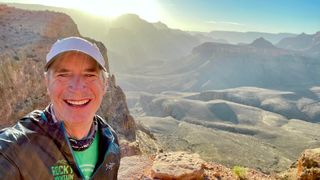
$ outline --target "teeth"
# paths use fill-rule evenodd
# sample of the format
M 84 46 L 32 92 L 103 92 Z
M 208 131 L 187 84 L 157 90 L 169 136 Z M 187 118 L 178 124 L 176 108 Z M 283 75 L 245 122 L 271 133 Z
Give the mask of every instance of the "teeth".
M 82 105 L 87 103 L 88 101 L 89 103 L 89 100 L 85 100 L 77 101 L 67 100 L 68 103 L 74 105 Z

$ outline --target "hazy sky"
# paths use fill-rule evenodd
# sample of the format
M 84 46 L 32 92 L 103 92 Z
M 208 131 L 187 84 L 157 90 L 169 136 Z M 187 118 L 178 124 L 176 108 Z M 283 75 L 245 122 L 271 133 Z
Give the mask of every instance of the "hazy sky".
M 173 28 L 179 28 L 185 30 L 207 31 L 216 30 L 241 31 L 279 32 L 288 32 L 299 33 L 303 32 L 312 34 L 320 30 L 320 0 L 0 0 L 0 2 L 12 2 L 40 4 L 80 9 L 95 14 L 105 16 L 116 16 L 125 13 L 136 13 L 142 18 L 152 22 L 161 21 Z

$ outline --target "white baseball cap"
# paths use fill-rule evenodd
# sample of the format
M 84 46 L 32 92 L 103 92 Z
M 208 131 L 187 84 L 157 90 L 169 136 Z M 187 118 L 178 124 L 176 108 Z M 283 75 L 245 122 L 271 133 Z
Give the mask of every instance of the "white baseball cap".
M 45 71 L 47 71 L 49 66 L 51 65 L 54 60 L 54 56 L 55 57 L 60 54 L 69 51 L 78 51 L 86 54 L 93 58 L 101 67 L 104 71 L 107 71 L 105 67 L 105 62 L 103 57 L 96 44 L 90 42 L 82 38 L 78 37 L 68 37 L 57 41 L 52 45 L 51 49 L 48 54 L 47 53 L 46 60 Z

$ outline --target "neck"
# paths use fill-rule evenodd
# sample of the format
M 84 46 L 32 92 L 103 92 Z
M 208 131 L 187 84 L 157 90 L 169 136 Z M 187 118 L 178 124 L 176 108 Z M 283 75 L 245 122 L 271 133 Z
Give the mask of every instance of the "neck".
M 89 121 L 82 121 L 81 123 L 77 123 L 75 124 L 67 121 L 63 121 L 66 131 L 69 137 L 71 137 L 75 139 L 80 140 L 87 136 L 89 132 L 93 122 L 93 118 Z M 54 108 L 51 104 L 50 109 L 50 111 L 52 115 L 54 122 L 61 121 L 59 117 L 59 114 L 56 113 L 56 111 L 54 111 Z
M 64 122 L 65 128 L 68 134 L 68 136 L 79 140 L 82 139 L 87 136 L 89 132 L 92 125 L 92 121 L 91 121 L 87 123 L 78 124 L 74 125 L 75 124 L 69 124 L 68 122 Z

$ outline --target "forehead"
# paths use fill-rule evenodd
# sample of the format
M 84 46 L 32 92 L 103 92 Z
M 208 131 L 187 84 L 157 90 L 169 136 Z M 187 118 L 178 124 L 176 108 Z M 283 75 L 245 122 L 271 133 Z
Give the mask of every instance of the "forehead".
M 79 52 L 71 51 L 72 52 L 67 52 L 57 56 L 53 62 L 50 66 L 49 69 L 56 71 L 60 71 L 61 69 L 66 70 L 77 70 L 96 71 L 100 70 L 98 63 L 91 57 L 83 53 Z

